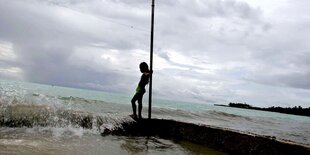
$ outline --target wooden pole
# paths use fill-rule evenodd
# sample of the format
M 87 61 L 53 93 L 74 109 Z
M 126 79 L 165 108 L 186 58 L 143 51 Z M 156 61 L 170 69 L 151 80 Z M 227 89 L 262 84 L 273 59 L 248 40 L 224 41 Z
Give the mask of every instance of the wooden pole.
M 154 30 L 154 16 L 155 4 L 155 0 L 152 0 L 152 6 L 151 23 L 151 31 L 150 52 L 150 69 L 151 73 L 150 75 L 149 92 L 149 105 L 148 114 L 148 118 L 151 119 L 152 103 L 152 80 L 153 64 L 153 46 Z

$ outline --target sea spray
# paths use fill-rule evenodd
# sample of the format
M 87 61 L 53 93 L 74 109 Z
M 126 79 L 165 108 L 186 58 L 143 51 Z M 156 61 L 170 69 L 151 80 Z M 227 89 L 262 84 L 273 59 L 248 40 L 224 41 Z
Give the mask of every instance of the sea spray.
M 77 110 L 59 109 L 55 109 L 46 105 L 24 104 L 10 104 L 12 105 L 3 106 L 1 107 L 0 116 L 0 126 L 13 127 L 34 127 L 38 126 L 47 127 L 60 127 L 65 128 L 70 126 L 71 127 L 79 128 L 80 127 L 87 129 L 92 129 L 96 130 L 100 133 L 104 132 L 105 129 L 114 130 L 112 129 L 121 127 L 122 123 L 126 122 L 135 121 L 129 117 L 125 117 L 114 115 L 105 115 L 105 116 L 93 113 L 82 111 Z

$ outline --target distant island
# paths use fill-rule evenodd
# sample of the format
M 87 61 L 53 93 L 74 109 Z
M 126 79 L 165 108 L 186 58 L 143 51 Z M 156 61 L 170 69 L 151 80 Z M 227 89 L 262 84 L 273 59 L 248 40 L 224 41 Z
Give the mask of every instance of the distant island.
M 228 105 L 218 104 L 213 104 L 216 106 L 232 107 L 237 108 L 251 109 L 256 110 L 268 111 L 272 112 L 276 112 L 288 114 L 299 115 L 306 116 L 310 116 L 310 107 L 308 108 L 303 108 L 300 106 L 297 107 L 297 106 L 290 108 L 292 107 L 274 107 L 274 106 L 266 108 L 254 107 L 248 104 L 244 103 L 229 103 Z

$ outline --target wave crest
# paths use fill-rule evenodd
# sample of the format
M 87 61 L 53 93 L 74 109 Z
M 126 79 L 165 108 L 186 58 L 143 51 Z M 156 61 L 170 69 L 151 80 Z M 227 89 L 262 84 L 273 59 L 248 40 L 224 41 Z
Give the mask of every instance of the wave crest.
M 122 123 L 126 122 L 131 123 L 129 122 L 135 121 L 129 117 L 125 117 L 112 115 L 107 115 L 105 116 L 83 111 L 75 110 L 57 109 L 50 107 L 46 105 L 24 104 L 10 104 L 12 105 L 1 106 L 0 113 L 0 126 L 13 127 L 27 127 L 42 126 L 47 127 L 45 126 L 54 127 L 75 127 L 79 128 L 79 127 L 96 130 L 102 133 L 107 129 L 111 130 L 121 127 Z

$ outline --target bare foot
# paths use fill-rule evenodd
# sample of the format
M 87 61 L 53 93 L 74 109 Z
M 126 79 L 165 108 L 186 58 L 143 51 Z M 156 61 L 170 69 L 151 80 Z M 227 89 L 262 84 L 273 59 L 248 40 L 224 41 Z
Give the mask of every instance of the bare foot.
M 138 116 L 139 119 L 143 119 L 141 115 Z

